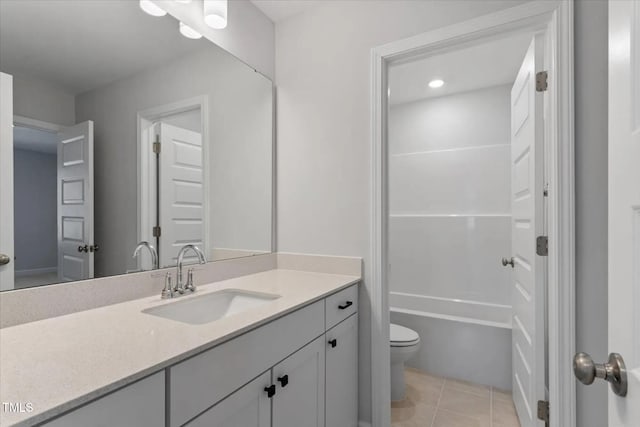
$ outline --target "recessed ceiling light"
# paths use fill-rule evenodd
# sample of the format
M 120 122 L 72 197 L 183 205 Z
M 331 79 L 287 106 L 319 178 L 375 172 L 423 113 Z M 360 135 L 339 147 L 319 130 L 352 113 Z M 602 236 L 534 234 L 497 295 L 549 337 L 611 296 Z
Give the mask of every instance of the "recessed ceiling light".
M 167 14 L 168 13 L 150 0 L 140 0 L 139 5 L 142 10 L 148 14 L 154 16 L 158 17 L 163 16 Z
M 439 88 L 443 86 L 444 85 L 444 81 L 440 79 L 434 79 L 428 83 L 428 86 L 431 88 Z
M 200 39 L 203 35 L 201 34 L 182 22 L 180 22 L 179 26 L 179 30 L 182 35 L 188 38 L 193 39 Z

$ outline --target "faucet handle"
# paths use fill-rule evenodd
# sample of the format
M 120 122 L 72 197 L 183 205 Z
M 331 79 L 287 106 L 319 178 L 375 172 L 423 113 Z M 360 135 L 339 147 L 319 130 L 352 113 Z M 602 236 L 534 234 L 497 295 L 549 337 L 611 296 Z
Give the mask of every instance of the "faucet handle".
M 185 290 L 190 290 L 191 292 L 195 292 L 196 288 L 196 287 L 193 280 L 193 274 L 194 270 L 195 269 L 191 268 L 188 270 L 187 277 L 187 282 L 185 286 Z
M 167 272 L 166 276 L 165 277 L 165 285 L 161 293 L 161 297 L 162 299 L 166 299 L 173 298 L 173 293 L 174 291 L 171 283 L 172 281 L 172 277 L 170 272 Z

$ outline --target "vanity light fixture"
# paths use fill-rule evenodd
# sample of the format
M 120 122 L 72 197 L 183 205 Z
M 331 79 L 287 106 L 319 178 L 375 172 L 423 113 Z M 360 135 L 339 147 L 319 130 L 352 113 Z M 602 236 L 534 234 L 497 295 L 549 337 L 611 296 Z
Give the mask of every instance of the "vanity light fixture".
M 222 29 L 226 28 L 227 24 L 227 18 L 228 0 L 204 0 L 204 20 L 207 25 L 215 29 Z
M 188 38 L 193 39 L 199 39 L 203 36 L 201 34 L 182 22 L 180 22 L 179 25 L 179 30 L 182 35 Z
M 434 89 L 442 87 L 444 85 L 444 81 L 440 79 L 433 79 L 435 80 L 431 80 L 428 84 L 429 87 Z
M 139 3 L 140 8 L 145 12 L 150 15 L 158 17 L 164 16 L 168 13 L 150 0 L 140 0 Z

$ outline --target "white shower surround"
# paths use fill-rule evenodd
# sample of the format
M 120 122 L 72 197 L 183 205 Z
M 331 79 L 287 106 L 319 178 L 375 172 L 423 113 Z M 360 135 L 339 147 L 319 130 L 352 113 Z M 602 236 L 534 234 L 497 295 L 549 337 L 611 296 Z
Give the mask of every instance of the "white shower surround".
M 422 347 L 406 364 L 428 372 L 505 389 L 511 389 L 511 305 L 510 270 L 503 267 L 499 261 L 511 253 L 510 93 L 511 84 L 497 86 L 391 106 L 389 114 L 389 280 L 391 320 L 415 330 L 421 335 Z
M 510 153 L 510 84 L 447 96 L 391 106 L 389 118 L 390 163 L 389 188 L 390 217 L 389 222 L 389 288 L 391 292 L 454 301 L 463 301 L 510 306 L 510 271 L 500 264 L 500 259 L 511 254 Z M 398 308 L 405 307 L 410 298 L 396 298 Z M 476 319 L 483 320 L 483 313 L 476 313 Z M 426 307 L 424 312 L 434 312 Z

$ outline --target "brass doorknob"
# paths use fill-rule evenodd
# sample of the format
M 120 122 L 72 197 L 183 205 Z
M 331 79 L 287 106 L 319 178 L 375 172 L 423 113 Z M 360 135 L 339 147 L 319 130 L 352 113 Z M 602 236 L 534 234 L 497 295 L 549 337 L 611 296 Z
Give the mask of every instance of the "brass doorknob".
M 592 384 L 596 378 L 604 379 L 610 383 L 612 391 L 617 395 L 624 397 L 627 393 L 627 378 L 626 367 L 623 359 L 621 355 L 616 353 L 610 353 L 608 363 L 600 364 L 595 363 L 589 354 L 581 352 L 574 355 L 573 364 L 574 374 L 579 381 L 586 385 Z
M 11 259 L 8 255 L 4 254 L 0 254 L 0 265 L 5 265 L 10 263 Z

